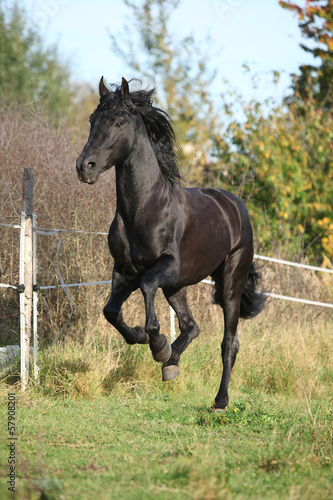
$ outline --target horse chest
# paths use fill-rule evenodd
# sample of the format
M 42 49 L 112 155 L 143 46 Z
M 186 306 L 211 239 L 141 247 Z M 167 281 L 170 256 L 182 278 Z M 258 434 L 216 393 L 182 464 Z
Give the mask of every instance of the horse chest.
M 109 234 L 109 246 L 111 254 L 116 262 L 121 264 L 130 272 L 135 274 L 141 272 L 151 266 L 159 257 L 159 248 L 154 243 L 154 238 L 150 231 L 143 230 L 137 227 L 125 226 L 123 222 L 116 221 L 111 226 Z

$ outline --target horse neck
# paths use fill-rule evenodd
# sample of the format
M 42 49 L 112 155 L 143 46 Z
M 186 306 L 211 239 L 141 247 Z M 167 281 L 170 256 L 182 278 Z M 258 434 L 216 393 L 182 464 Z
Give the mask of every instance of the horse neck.
M 143 122 L 138 128 L 137 134 L 134 146 L 132 151 L 128 158 L 120 165 L 116 166 L 117 211 L 124 217 L 130 221 L 143 209 L 150 205 L 154 206 L 157 197 L 160 193 L 165 192 L 170 188 L 159 167 L 158 162 L 146 132 Z

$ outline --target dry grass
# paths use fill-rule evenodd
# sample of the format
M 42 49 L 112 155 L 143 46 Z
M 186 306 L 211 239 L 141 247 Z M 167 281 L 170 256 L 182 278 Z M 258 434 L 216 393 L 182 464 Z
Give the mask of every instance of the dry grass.
M 39 351 L 40 384 L 31 390 L 57 397 L 93 398 L 110 393 L 126 393 L 140 387 L 149 393 L 182 392 L 195 391 L 197 395 L 209 391 L 212 402 L 220 381 L 221 367 L 220 345 L 223 333 L 222 313 L 218 307 L 210 305 L 203 307 L 205 300 L 209 301 L 207 290 L 202 287 L 199 291 L 194 289 L 189 300 L 193 305 L 200 300 L 201 308 L 193 307 L 202 329 L 201 334 L 182 355 L 180 376 L 167 385 L 161 382 L 160 365 L 154 362 L 147 345 L 127 346 L 119 334 L 107 324 L 100 313 L 94 321 L 91 317 L 84 326 L 85 336 L 79 343 L 74 337 L 73 325 L 64 342 L 52 347 L 46 346 Z M 330 398 L 333 392 L 333 353 L 331 337 L 333 323 L 329 313 L 315 314 L 316 309 L 309 310 L 307 306 L 271 303 L 262 315 L 250 321 L 240 322 L 239 335 L 241 347 L 232 376 L 231 394 L 236 390 L 255 391 L 259 393 L 291 395 L 295 398 L 310 399 Z M 139 297 L 133 297 L 127 311 L 131 313 L 132 325 L 143 316 Z M 161 296 L 157 308 L 164 312 L 160 315 L 162 330 L 165 334 L 169 331 L 168 307 L 164 307 Z
M 113 173 L 106 174 L 97 187 L 84 185 L 77 180 L 75 161 L 86 139 L 86 133 L 74 143 L 70 141 L 71 131 L 68 124 L 62 122 L 57 129 L 37 110 L 19 110 L 13 109 L 0 109 L 0 160 L 2 166 L 0 172 L 0 199 L 1 223 L 19 223 L 21 210 L 23 170 L 24 166 L 33 166 L 35 173 L 33 210 L 38 214 L 38 226 L 44 228 L 55 228 L 107 232 L 112 217 L 115 199 Z M 111 262 L 107 250 L 106 237 L 98 236 L 93 238 L 70 234 L 64 235 L 59 257 L 61 272 L 66 282 L 76 282 L 111 278 Z M 44 292 L 40 305 L 41 339 L 50 340 L 57 334 L 58 326 L 64 323 L 68 315 L 69 309 L 61 290 Z M 19 253 L 19 235 L 16 229 L 0 228 L 1 243 L 0 252 L 0 282 L 14 285 L 18 285 Z M 37 237 L 39 267 L 38 281 L 40 285 L 60 284 L 57 274 L 57 256 L 58 235 Z M 18 343 L 18 302 L 15 290 L 0 290 L 0 325 L 2 336 L 1 341 L 4 345 Z M 82 318 L 87 310 L 86 290 L 72 290 L 77 305 L 77 316 Z
M 63 488 L 69 498 L 109 498 L 111 490 L 115 498 L 164 498 L 173 494 L 180 498 L 312 498 L 329 498 L 332 437 L 331 415 L 333 387 L 332 313 L 324 309 L 274 300 L 260 316 L 239 326 L 240 350 L 230 384 L 231 405 L 222 416 L 207 412 L 220 384 L 221 368 L 220 346 L 223 333 L 223 316 L 220 308 L 211 304 L 210 285 L 200 284 L 188 290 L 189 303 L 202 332 L 181 357 L 180 376 L 170 383 L 162 383 L 160 365 L 154 362 L 147 345 L 127 346 L 121 337 L 104 319 L 102 311 L 110 291 L 108 286 L 95 286 L 70 289 L 75 312 L 59 343 L 52 344 L 71 311 L 63 290 L 42 291 L 39 296 L 39 385 L 32 382 L 25 393 L 20 393 L 19 364 L 10 366 L 0 373 L 0 399 L 6 402 L 9 392 L 17 391 L 20 454 L 19 485 L 26 487 L 20 498 L 61 498 Z M 56 128 L 39 112 L 0 109 L 0 222 L 19 223 L 21 207 L 23 166 L 35 167 L 34 211 L 38 214 L 38 227 L 107 231 L 115 209 L 114 172 L 104 174 L 96 186 L 83 185 L 76 180 L 75 159 L 85 142 L 87 130 L 81 138 L 76 127 L 72 135 L 67 123 Z M 106 280 L 111 278 L 112 263 L 104 236 L 64 234 L 59 256 L 60 269 L 66 283 Z M 332 276 L 267 264 L 263 268 L 264 288 L 272 292 L 328 302 L 333 298 Z M 14 290 L 0 290 L 0 345 L 19 344 L 18 297 Z M 18 260 L 19 240 L 17 230 L 0 228 L 0 282 L 18 284 Z M 57 273 L 57 236 L 38 235 L 39 285 L 59 284 Z M 124 317 L 130 325 L 144 324 L 143 299 L 137 291 L 124 306 Z M 157 314 L 164 334 L 170 330 L 169 306 L 159 290 L 156 301 Z M 6 464 L 9 449 L 4 445 L 1 450 L 1 463 Z M 277 248 L 274 256 L 289 257 Z

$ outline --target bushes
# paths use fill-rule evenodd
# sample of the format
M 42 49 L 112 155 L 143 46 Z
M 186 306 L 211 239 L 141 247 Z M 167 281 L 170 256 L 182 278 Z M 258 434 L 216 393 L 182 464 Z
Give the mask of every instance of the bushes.
M 283 245 L 285 257 L 298 259 L 307 255 L 313 262 L 320 263 L 326 258 L 331 260 L 333 256 L 333 226 L 332 222 L 333 174 L 332 154 L 333 150 L 333 114 L 316 107 L 308 100 L 302 117 L 291 106 L 288 110 L 280 106 L 270 111 L 268 115 L 264 105 L 257 102 L 244 106 L 245 122 L 236 120 L 234 112 L 230 112 L 230 123 L 225 137 L 215 137 L 217 159 L 216 176 L 221 171 L 225 172 L 223 182 L 237 189 L 246 202 L 255 227 L 258 244 L 267 251 L 276 251 L 276 247 Z

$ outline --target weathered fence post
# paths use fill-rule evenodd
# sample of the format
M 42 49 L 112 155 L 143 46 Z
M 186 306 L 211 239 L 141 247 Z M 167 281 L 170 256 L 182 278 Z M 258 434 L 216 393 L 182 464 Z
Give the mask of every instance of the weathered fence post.
M 38 382 L 38 373 L 39 369 L 37 363 L 38 343 L 37 320 L 38 312 L 37 308 L 38 298 L 37 273 L 38 275 L 37 252 L 37 214 L 33 213 L 32 219 L 33 225 L 33 237 L 32 241 L 33 247 L 33 262 L 32 267 L 33 277 L 32 275 L 33 283 L 33 317 L 32 321 L 33 333 L 33 347 L 34 369 L 34 377 L 36 382 Z
M 170 327 L 171 339 L 171 343 L 173 343 L 174 342 L 176 338 L 175 323 L 175 313 L 172 307 L 170 305 Z
M 23 190 L 23 198 L 21 218 L 21 233 L 20 266 L 20 283 L 21 287 L 20 292 L 20 307 L 21 311 L 20 332 L 21 368 L 21 386 L 23 391 L 27 388 L 29 377 L 29 360 L 32 317 L 33 278 L 33 233 L 32 210 L 33 188 L 34 170 L 30 167 L 24 167 Z

